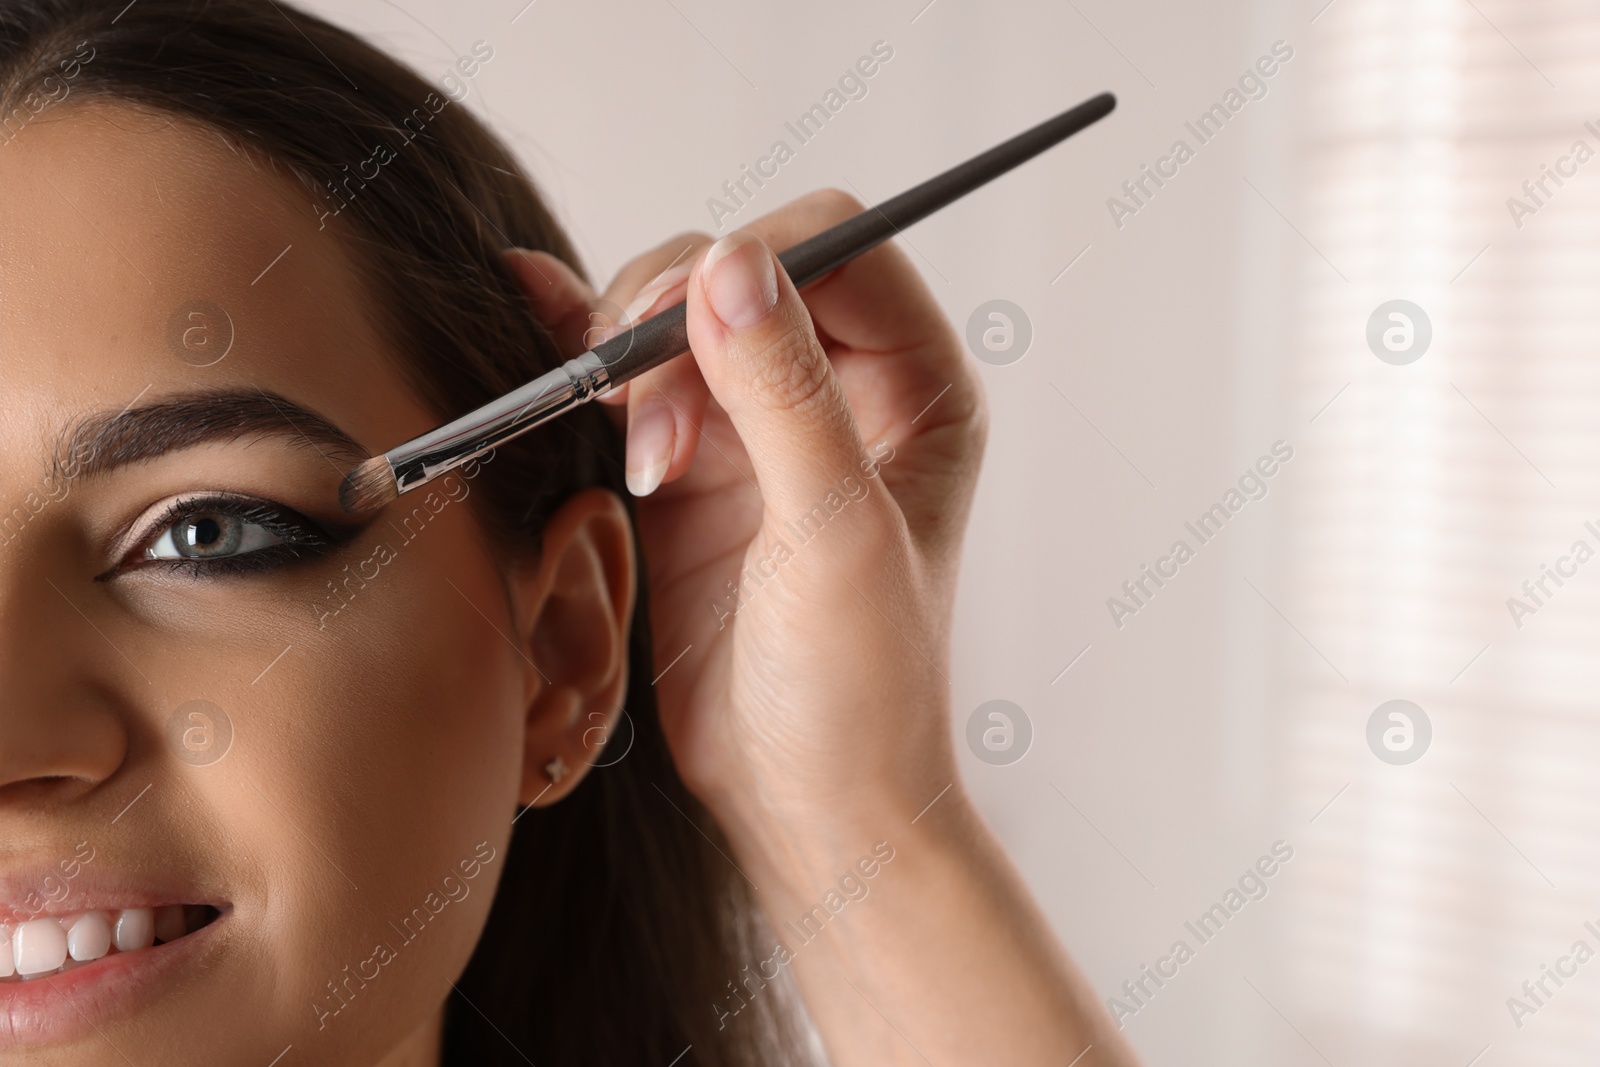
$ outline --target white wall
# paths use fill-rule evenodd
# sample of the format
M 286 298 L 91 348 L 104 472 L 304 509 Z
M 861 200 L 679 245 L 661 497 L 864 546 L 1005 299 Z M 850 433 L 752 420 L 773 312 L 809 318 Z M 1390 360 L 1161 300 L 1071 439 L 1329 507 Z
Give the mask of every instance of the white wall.
M 1182 937 L 1198 952 L 1126 1027 L 1153 1065 L 1468 1065 L 1590 1063 L 1600 1046 L 1600 962 L 1586 966 L 1518 1029 L 1505 998 L 1600 925 L 1600 727 L 1596 712 L 1600 562 L 1586 566 L 1518 629 L 1504 600 L 1600 522 L 1600 363 L 1592 355 L 1600 328 L 1600 160 L 1584 167 L 1518 228 L 1505 201 L 1580 138 L 1600 152 L 1599 14 L 1573 0 L 1352 0 L 1205 4 L 946 0 L 741 7 L 726 0 L 542 1 L 323 0 L 312 6 L 437 74 L 480 39 L 496 49 L 470 100 L 525 158 L 597 277 L 679 229 L 712 227 L 705 202 L 881 38 L 895 56 L 732 224 L 824 184 L 878 200 L 1099 90 L 1116 91 L 1120 109 L 1100 126 L 911 232 L 917 261 L 958 325 L 983 301 L 1002 296 L 1027 310 L 1036 340 L 1018 364 L 983 368 L 995 417 L 959 604 L 955 730 L 980 702 L 1005 697 L 1026 709 L 1036 733 L 1026 759 L 1006 767 L 965 758 L 968 781 L 1076 956 L 1106 996 Z M 1250 503 L 1120 630 L 1104 603 L 1281 438 L 1295 449 L 1261 501 Z M 1295 53 L 1223 130 L 1119 229 L 1105 203 L 1195 119 L 1280 39 Z M 1369 313 L 1393 297 L 1418 302 L 1433 321 L 1432 348 L 1410 366 L 1380 363 L 1363 339 Z M 1392 697 L 1416 701 L 1432 719 L 1433 747 L 1414 765 L 1389 766 L 1366 747 L 1367 716 Z M 1295 854 L 1208 945 L 1183 929 L 1280 839 Z

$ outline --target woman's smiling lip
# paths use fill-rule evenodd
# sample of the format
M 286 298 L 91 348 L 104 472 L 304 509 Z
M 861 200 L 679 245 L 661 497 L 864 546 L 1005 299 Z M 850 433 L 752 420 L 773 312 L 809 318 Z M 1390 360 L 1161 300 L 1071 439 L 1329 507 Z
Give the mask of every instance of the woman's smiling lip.
M 70 965 L 70 969 L 29 979 L 0 981 L 0 1052 L 60 1044 L 104 1031 L 120 1018 L 128 1018 L 159 997 L 183 970 L 192 969 L 221 946 L 232 907 L 193 887 L 116 879 L 107 868 L 92 869 L 92 849 L 86 862 L 81 853 L 65 865 L 7 867 L 0 875 L 0 928 L 13 935 L 22 925 L 98 911 L 112 917 L 125 910 L 166 908 L 176 904 L 202 905 L 216 914 L 208 923 L 173 939 L 128 951 L 113 950 L 97 959 Z
M 129 1017 L 158 996 L 180 970 L 193 968 L 202 955 L 217 948 L 228 916 L 227 911 L 206 926 L 175 941 L 132 952 L 116 953 L 65 972 L 23 982 L 0 982 L 0 1052 L 67 1042 L 97 1032 L 101 1034 L 120 1017 Z

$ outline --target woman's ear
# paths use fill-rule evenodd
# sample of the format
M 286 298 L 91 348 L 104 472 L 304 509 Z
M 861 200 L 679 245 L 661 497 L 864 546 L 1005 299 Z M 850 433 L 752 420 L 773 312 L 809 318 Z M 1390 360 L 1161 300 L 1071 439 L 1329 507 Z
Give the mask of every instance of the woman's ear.
M 607 490 L 592 488 L 577 493 L 562 504 L 544 527 L 540 558 L 511 574 L 511 589 L 519 640 L 530 662 L 520 803 L 549 805 L 569 793 L 597 760 L 621 710 L 629 678 L 628 650 L 637 579 L 632 528 L 622 500 Z

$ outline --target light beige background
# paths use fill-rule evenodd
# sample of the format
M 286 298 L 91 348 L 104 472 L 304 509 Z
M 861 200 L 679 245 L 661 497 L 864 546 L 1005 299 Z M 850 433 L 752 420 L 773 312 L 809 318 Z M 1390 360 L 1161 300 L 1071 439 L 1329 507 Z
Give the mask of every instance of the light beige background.
M 1036 336 L 1020 363 L 982 368 L 995 417 L 960 598 L 953 686 L 957 733 L 980 702 L 1005 697 L 1026 709 L 1036 736 L 1024 760 L 996 768 L 963 754 L 967 781 L 1102 996 L 1166 952 L 1274 841 L 1288 841 L 1295 856 L 1126 1026 L 1152 1065 L 1587 1065 L 1600 1053 L 1600 961 L 1589 963 L 1519 1028 L 1505 1001 L 1600 922 L 1600 666 L 1594 656 L 1600 561 L 1589 563 L 1518 629 L 1504 601 L 1600 521 L 1599 160 L 1588 163 L 1518 228 L 1505 202 L 1580 139 L 1600 151 L 1599 14 L 1575 0 L 1358 0 L 979 3 L 967 0 L 741 5 L 729 1 L 315 0 L 314 8 L 366 34 L 437 78 L 480 39 L 496 50 L 466 101 L 517 148 L 597 277 L 678 230 L 713 226 L 705 201 L 762 154 L 879 39 L 895 56 L 731 225 L 825 184 L 877 201 L 1101 89 L 1119 94 L 1113 118 L 911 232 L 915 259 L 956 323 L 996 296 L 1024 307 Z M 1104 604 L 1280 438 L 1295 455 L 1231 524 L 1119 631 Z M 1295 54 L 1228 126 L 1119 229 L 1105 203 L 1214 102 L 1281 39 Z M 1432 347 L 1409 367 L 1380 363 L 1363 340 L 1368 314 L 1391 298 L 1415 300 L 1432 318 Z M 1366 748 L 1365 723 L 1378 703 L 1413 699 L 1432 719 L 1432 748 L 1413 766 L 1387 766 Z

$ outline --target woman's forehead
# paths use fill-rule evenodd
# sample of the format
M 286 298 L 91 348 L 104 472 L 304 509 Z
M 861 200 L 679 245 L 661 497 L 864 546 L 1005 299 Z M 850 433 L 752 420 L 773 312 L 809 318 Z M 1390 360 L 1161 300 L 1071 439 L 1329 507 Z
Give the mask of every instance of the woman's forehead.
M 431 418 L 405 387 L 337 230 L 319 226 L 312 198 L 297 181 L 234 147 L 212 129 L 131 107 L 95 102 L 64 105 L 40 116 L 0 151 L 0 264 L 0 380 L 15 422 L 37 421 L 42 432 L 79 410 L 121 407 L 137 398 L 203 390 L 265 390 L 319 410 L 375 452 L 426 428 Z

